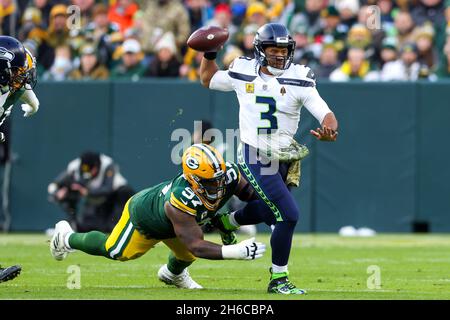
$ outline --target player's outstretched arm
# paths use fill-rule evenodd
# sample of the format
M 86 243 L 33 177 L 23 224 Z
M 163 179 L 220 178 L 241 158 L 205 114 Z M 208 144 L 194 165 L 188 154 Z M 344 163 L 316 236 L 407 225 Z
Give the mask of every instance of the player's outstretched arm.
M 204 240 L 202 231 L 196 221 L 194 216 L 189 215 L 176 208 L 168 202 L 165 205 L 165 210 L 166 214 L 171 221 L 173 225 L 175 233 L 182 243 L 184 243 L 190 252 L 197 257 L 200 258 L 216 260 L 221 259 L 230 259 L 253 260 L 261 257 L 265 251 L 265 245 L 259 242 L 255 242 L 254 238 L 246 240 L 234 245 L 223 246 Z
M 24 110 L 24 117 L 28 117 L 36 113 L 39 109 L 39 101 L 35 94 L 32 90 L 25 90 L 21 97 L 19 99 L 25 103 L 21 105 L 23 112 Z
M 336 141 L 337 139 L 338 133 L 337 128 L 338 130 L 338 123 L 336 118 L 333 112 L 328 112 L 325 116 L 322 122 L 322 128 L 318 128 L 315 130 L 311 130 L 310 133 L 315 136 L 318 140 L 325 141 Z
M 200 77 L 201 83 L 204 87 L 209 88 L 211 79 L 214 75 L 219 69 L 215 61 L 215 58 L 217 54 L 216 52 L 209 52 L 204 54 L 204 56 L 201 61 L 200 70 Z

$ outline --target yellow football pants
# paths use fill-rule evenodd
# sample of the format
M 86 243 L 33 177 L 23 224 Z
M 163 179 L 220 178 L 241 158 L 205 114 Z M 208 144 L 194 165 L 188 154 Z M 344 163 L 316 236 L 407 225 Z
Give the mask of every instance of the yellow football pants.
M 106 242 L 105 247 L 110 257 L 117 260 L 124 261 L 135 259 L 143 255 L 161 241 L 171 250 L 176 258 L 181 261 L 190 262 L 194 261 L 196 258 L 178 238 L 174 238 L 161 240 L 153 239 L 149 239 L 140 233 L 135 228 L 130 220 L 129 205 L 130 200 L 128 200 L 125 206 L 120 219 L 109 236 Z

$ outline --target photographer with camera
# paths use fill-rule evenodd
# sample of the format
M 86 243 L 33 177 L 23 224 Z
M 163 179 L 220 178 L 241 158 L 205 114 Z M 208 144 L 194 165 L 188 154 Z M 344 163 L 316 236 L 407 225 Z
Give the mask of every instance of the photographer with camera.
M 126 180 L 121 174 L 118 167 L 110 157 L 96 152 L 86 151 L 80 157 L 71 161 L 68 165 L 67 169 L 63 172 L 48 186 L 49 200 L 58 204 L 69 215 L 68 219 L 73 227 L 79 232 L 87 232 L 93 230 L 99 230 L 105 232 L 110 232 L 119 219 L 123 207 L 127 200 L 134 194 L 134 190 L 128 185 Z

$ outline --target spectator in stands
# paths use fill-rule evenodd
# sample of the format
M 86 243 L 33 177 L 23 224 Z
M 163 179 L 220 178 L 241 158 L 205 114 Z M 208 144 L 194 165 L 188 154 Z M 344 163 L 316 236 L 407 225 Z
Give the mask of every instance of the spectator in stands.
M 357 17 L 359 10 L 359 1 L 357 0 L 335 0 L 335 5 L 337 10 L 339 11 L 341 19 L 341 23 L 345 25 L 349 28 L 351 28 L 351 26 L 357 22 Z
M 308 35 L 308 29 L 307 25 L 299 24 L 293 29 L 292 36 L 296 44 L 296 48 L 294 53 L 293 62 L 297 64 L 309 65 L 310 63 L 315 62 L 315 56 L 313 51 L 314 49 L 312 44 L 310 44 L 310 38 Z
M 398 57 L 397 47 L 396 46 L 396 39 L 391 37 L 392 38 L 385 38 L 382 45 L 380 55 L 380 61 L 379 63 L 380 71 L 386 63 L 396 61 Z
M 51 46 L 49 47 L 55 48 L 59 46 L 69 45 L 70 39 L 69 30 L 67 26 L 67 6 L 60 4 L 62 5 L 56 5 L 51 9 L 50 14 L 50 19 L 47 38 L 47 43 Z
M 254 50 L 253 41 L 256 33 L 258 29 L 258 25 L 254 24 L 248 24 L 243 30 L 243 37 L 242 41 L 239 42 L 239 47 L 242 51 L 244 56 L 246 56 L 252 58 L 254 57 Z
M 33 0 L 33 4 L 32 6 L 36 8 L 41 12 L 42 16 L 42 23 L 44 28 L 48 27 L 50 23 L 50 13 L 53 6 L 55 5 L 52 0 Z
M 164 35 L 157 43 L 155 47 L 156 52 L 157 52 L 156 56 L 152 61 L 146 74 L 146 76 L 151 77 L 178 77 L 181 64 L 178 60 L 176 55 L 177 51 L 175 43 L 175 38 L 173 34 L 169 32 Z
M 183 59 L 183 63 L 180 67 L 180 76 L 184 78 L 186 78 L 191 81 L 198 81 L 199 77 L 199 69 L 201 61 L 203 57 L 203 52 L 198 52 L 190 48 L 189 47 Z
M 142 38 L 143 51 L 147 54 L 155 54 L 155 45 L 163 35 L 169 32 L 175 35 L 176 55 L 179 55 L 181 48 L 186 47 L 186 42 L 191 32 L 188 13 L 182 3 L 178 0 L 160 0 L 156 1 L 145 1 L 144 22 Z
M 294 14 L 291 19 L 287 27 L 292 33 L 298 25 L 302 25 L 307 26 L 308 34 L 311 36 L 318 34 L 322 28 L 321 23 L 321 18 L 320 14 L 325 4 L 324 0 L 306 0 L 305 5 L 305 11 L 301 11 Z
M 372 37 L 371 33 L 368 28 L 364 25 L 363 24 L 355 23 L 350 29 L 347 35 L 346 42 L 347 46 L 350 47 L 357 47 L 362 48 L 367 51 L 372 45 Z
M 267 7 L 267 14 L 266 14 L 269 21 L 275 21 L 280 18 L 285 8 L 290 1 L 286 0 L 266 0 L 264 1 Z
M 30 52 L 36 57 L 37 63 L 37 74 L 40 76 L 51 67 L 54 59 L 54 51 L 47 41 L 48 34 L 43 22 L 41 11 L 34 7 L 28 7 L 25 11 L 22 17 L 22 26 L 19 31 L 19 39 Z
M 320 63 L 314 68 L 315 74 L 317 79 L 328 79 L 330 75 L 334 70 L 338 68 L 339 64 L 338 55 L 338 51 L 335 45 L 331 43 L 332 44 L 325 44 L 322 49 L 320 57 Z
M 417 47 L 418 53 L 418 60 L 421 65 L 426 65 L 430 69 L 434 69 L 436 62 L 437 64 L 438 56 L 436 51 L 433 47 L 433 44 L 435 32 L 433 27 L 430 23 L 426 23 L 423 25 L 415 28 L 414 33 L 415 43 Z
M 104 65 L 100 64 L 97 57 L 97 53 L 95 45 L 91 43 L 85 43 L 81 48 L 80 53 L 81 55 L 80 60 L 80 64 L 79 68 L 75 69 L 70 73 L 69 78 L 76 80 L 101 80 L 108 79 L 109 75 L 109 71 Z
M 400 59 L 395 61 L 386 63 L 383 67 L 381 71 L 380 78 L 381 81 L 411 81 L 419 79 L 420 63 L 416 60 L 418 60 L 418 52 L 415 43 L 406 43 L 401 47 L 400 54 Z
M 40 27 L 43 31 L 44 29 L 42 25 L 42 15 L 40 10 L 34 7 L 28 7 L 24 12 L 22 17 L 21 20 L 21 26 L 18 33 L 18 40 L 23 42 L 27 39 L 31 31 L 35 29 L 36 27 Z
M 420 0 L 419 4 L 411 10 L 412 19 L 413 19 L 416 25 L 421 25 L 427 22 L 434 23 L 432 24 L 439 25 L 445 23 L 445 7 L 444 0 Z
M 117 0 L 115 4 L 111 5 L 108 12 L 108 20 L 111 22 L 116 23 L 119 27 L 120 32 L 125 33 L 127 29 L 133 26 L 133 18 L 135 14 L 139 9 L 138 5 L 132 0 Z
M 232 13 L 232 21 L 233 25 L 238 26 L 238 27 L 242 25 L 245 19 L 246 12 L 247 8 L 247 0 L 232 0 L 230 4 Z
M 143 63 L 143 54 L 140 43 L 135 39 L 127 39 L 122 46 L 122 63 L 114 68 L 114 69 L 111 73 L 111 79 L 129 79 L 135 81 L 139 80 L 146 72 L 146 67 Z
M 347 55 L 347 59 L 340 67 L 333 71 L 330 75 L 330 80 L 337 82 L 347 81 L 355 79 L 364 80 L 368 81 L 373 79 L 377 76 L 376 72 L 372 71 L 370 63 L 368 59 L 366 59 L 364 49 L 357 47 L 355 48 L 349 48 Z
M 185 2 L 189 17 L 190 25 L 192 31 L 196 30 L 205 25 L 212 17 L 212 13 L 214 9 L 209 5 L 207 0 L 186 0 Z
M 99 230 L 105 232 L 111 232 L 120 217 L 126 201 L 135 193 L 120 172 L 118 165 L 109 156 L 96 152 L 88 151 L 81 154 L 78 158 L 71 161 L 66 168 L 48 187 L 48 192 L 51 200 L 59 204 L 69 216 L 69 221 L 74 229 L 80 232 L 87 232 L 93 230 Z M 78 208 L 79 202 L 83 203 L 82 208 Z
M 405 43 L 414 41 L 413 36 L 414 22 L 409 12 L 405 12 L 403 11 L 398 13 L 394 20 L 396 29 L 397 31 L 397 38 L 399 46 L 403 46 Z
M 108 7 L 103 4 L 96 4 L 92 9 L 92 21 L 90 21 L 84 29 L 85 36 L 89 37 L 89 40 L 93 41 L 97 43 L 101 41 L 106 36 L 108 36 L 114 33 L 119 32 L 119 26 L 115 22 L 111 22 L 108 17 Z
M 378 7 L 379 7 L 381 16 L 380 17 L 381 23 L 383 27 L 383 29 L 390 28 L 388 27 L 393 26 L 394 22 L 392 15 L 393 11 L 394 1 L 392 0 L 379 0 L 375 2 Z
M 102 4 L 96 4 L 92 9 L 92 21 L 87 24 L 82 33 L 84 39 L 94 43 L 97 49 L 99 62 L 106 66 L 110 65 L 114 50 L 118 44 L 122 40 L 122 36 L 119 30 L 119 26 L 115 23 L 110 22 L 108 19 L 108 9 L 106 5 Z
M 254 24 L 260 27 L 268 22 L 267 13 L 267 8 L 263 3 L 259 2 L 253 2 L 247 7 L 246 14 L 246 23 L 241 26 L 244 27 L 249 24 Z
M 19 9 L 14 0 L 0 0 L 0 29 L 2 35 L 6 35 L 16 37 L 18 33 L 20 20 L 21 18 Z
M 341 24 L 339 12 L 337 10 L 334 6 L 329 6 L 321 11 L 321 27 L 319 32 L 314 35 L 316 42 L 325 43 L 334 43 L 335 47 L 340 50 L 344 49 L 344 44 L 348 28 L 346 25 Z
M 71 57 L 71 49 L 67 46 L 60 46 L 55 49 L 55 58 L 53 63 L 50 69 L 43 74 L 42 79 L 47 80 L 62 81 L 67 79 L 69 74 L 73 68 Z
M 437 53 L 442 53 L 447 37 L 450 33 L 450 0 L 243 0 L 26 0 L 0 0 L 0 28 L 4 35 L 13 30 L 28 49 L 36 56 L 38 75 L 56 79 L 64 79 L 65 69 L 68 65 L 60 48 L 69 46 L 72 50 L 75 66 L 79 65 L 77 53 L 85 42 L 95 43 L 99 63 L 114 71 L 119 63 L 123 67 L 121 44 L 126 39 L 138 39 L 145 55 L 143 63 L 148 66 L 156 56 L 155 46 L 167 31 L 175 36 L 176 60 L 184 62 L 177 75 L 198 81 L 197 71 L 200 54 L 186 47 L 186 41 L 191 32 L 204 25 L 214 25 L 229 29 L 230 37 L 217 59 L 220 68 L 226 67 L 223 63 L 237 52 L 236 46 L 247 56 L 253 57 L 253 35 L 259 26 L 270 21 L 286 24 L 297 41 L 294 63 L 310 64 L 316 70 L 323 69 L 326 75 L 332 64 L 320 68 L 314 65 L 322 58 L 326 60 L 334 55 L 333 49 L 323 50 L 323 46 L 331 44 L 338 50 L 338 61 L 347 60 L 347 48 L 359 46 L 365 48 L 365 58 L 369 58 L 371 66 L 382 67 L 396 55 L 395 48 L 383 45 L 385 39 L 397 38 L 395 45 L 400 48 L 406 43 L 415 42 L 422 75 L 443 65 Z M 69 23 L 77 21 L 68 16 L 73 13 L 67 10 L 72 3 L 81 9 L 81 28 L 71 28 Z M 381 28 L 374 24 L 376 20 L 371 5 L 377 5 L 381 15 Z M 53 60 L 60 54 L 57 62 Z

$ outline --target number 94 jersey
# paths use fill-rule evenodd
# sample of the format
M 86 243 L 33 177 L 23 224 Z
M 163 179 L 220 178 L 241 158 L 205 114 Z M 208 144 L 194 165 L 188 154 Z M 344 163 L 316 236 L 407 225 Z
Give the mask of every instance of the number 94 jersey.
M 227 71 L 216 71 L 210 82 L 210 89 L 225 91 L 236 91 L 240 106 L 239 115 L 239 124 L 241 141 L 259 149 L 265 149 L 261 143 L 267 134 L 271 134 L 272 138 L 277 135 L 281 136 L 280 147 L 288 147 L 297 130 L 300 117 L 301 106 L 305 106 L 321 124 L 327 113 L 331 112 L 326 103 L 320 96 L 316 88 L 315 77 L 311 69 L 303 65 L 292 64 L 281 76 L 267 76 L 260 73 L 260 66 L 255 59 L 240 57 L 234 60 Z
M 191 188 L 188 182 L 181 173 L 172 180 L 163 182 L 155 186 L 143 190 L 133 196 L 129 203 L 129 211 L 131 221 L 138 231 L 149 238 L 156 239 L 167 239 L 176 237 L 171 222 L 165 213 L 164 206 L 166 202 L 168 202 L 185 214 L 193 215 L 200 226 L 210 220 L 216 213 L 233 195 L 240 179 L 240 173 L 237 165 L 231 162 L 226 162 L 226 188 L 224 197 L 222 198 L 216 211 L 208 211 L 200 199 Z

